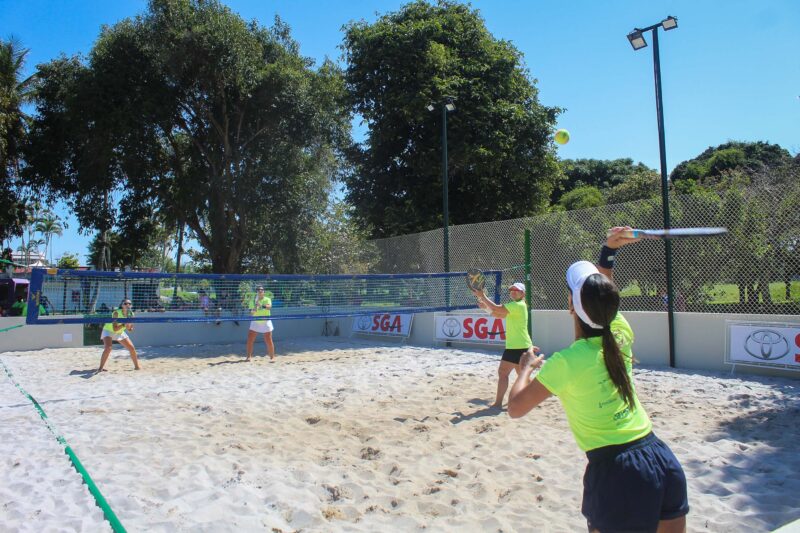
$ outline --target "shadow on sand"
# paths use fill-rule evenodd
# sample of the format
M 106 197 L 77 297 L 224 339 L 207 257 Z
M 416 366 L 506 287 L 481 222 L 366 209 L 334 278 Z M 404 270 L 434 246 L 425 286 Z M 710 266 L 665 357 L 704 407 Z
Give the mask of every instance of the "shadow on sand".
M 492 407 L 487 400 L 480 398 L 472 398 L 466 402 L 473 406 L 485 406 L 481 409 L 470 413 L 465 413 L 458 411 L 453 413 L 454 417 L 449 420 L 453 424 L 457 424 L 466 421 L 484 417 L 495 416 L 504 412 L 502 408 Z

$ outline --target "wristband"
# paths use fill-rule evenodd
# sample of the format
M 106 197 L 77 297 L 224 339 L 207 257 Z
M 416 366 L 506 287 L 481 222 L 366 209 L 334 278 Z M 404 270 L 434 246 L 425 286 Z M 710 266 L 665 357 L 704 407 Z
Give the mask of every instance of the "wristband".
M 606 269 L 613 269 L 614 267 L 615 257 L 618 249 L 611 248 L 604 244 L 601 249 L 600 256 L 598 263 L 599 266 Z

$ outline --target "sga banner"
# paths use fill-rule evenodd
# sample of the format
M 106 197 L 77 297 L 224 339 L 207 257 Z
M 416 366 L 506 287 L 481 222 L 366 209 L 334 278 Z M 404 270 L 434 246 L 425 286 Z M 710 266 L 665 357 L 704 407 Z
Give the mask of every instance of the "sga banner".
M 742 323 L 728 322 L 728 363 L 783 365 L 800 370 L 800 324 L 749 323 Z
M 450 341 L 489 344 L 503 344 L 505 340 L 505 323 L 504 319 L 492 317 L 485 314 L 463 315 L 437 315 L 435 317 L 435 325 L 434 336 L 436 341 Z
M 354 317 L 352 331 L 356 333 L 392 336 L 409 337 L 413 314 L 379 313 L 371 315 L 365 315 Z

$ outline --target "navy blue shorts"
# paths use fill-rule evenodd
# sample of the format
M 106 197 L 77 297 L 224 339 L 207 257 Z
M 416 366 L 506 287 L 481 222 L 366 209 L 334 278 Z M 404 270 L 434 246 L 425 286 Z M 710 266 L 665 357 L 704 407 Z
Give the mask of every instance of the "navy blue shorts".
M 587 518 L 589 529 L 596 529 L 603 533 L 609 532 L 656 531 L 660 520 L 668 520 L 686 515 L 689 510 L 686 478 L 680 463 L 666 444 L 652 433 L 631 443 L 603 447 L 587 452 L 588 463 L 584 477 L 584 490 L 582 506 L 582 513 Z
M 502 355 L 501 360 L 510 362 L 514 364 L 519 364 L 521 357 L 528 349 L 512 349 L 506 348 Z

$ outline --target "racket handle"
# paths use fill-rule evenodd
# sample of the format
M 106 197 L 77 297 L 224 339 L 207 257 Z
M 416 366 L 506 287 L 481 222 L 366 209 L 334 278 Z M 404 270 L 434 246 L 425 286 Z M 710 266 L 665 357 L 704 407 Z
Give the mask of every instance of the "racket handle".
M 636 229 L 624 230 L 615 233 L 625 238 L 645 238 L 652 237 L 648 235 L 647 230 Z M 614 232 L 610 230 L 607 233 L 607 237 L 610 237 Z

